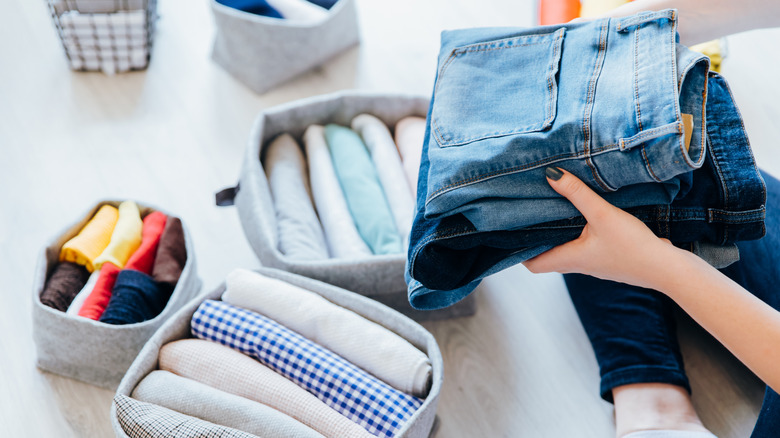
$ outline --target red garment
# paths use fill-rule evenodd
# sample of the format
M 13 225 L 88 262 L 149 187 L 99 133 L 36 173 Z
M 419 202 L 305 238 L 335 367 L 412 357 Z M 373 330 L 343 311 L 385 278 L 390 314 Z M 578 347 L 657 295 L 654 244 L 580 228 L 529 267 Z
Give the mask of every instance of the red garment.
M 118 274 L 120 270 L 117 266 L 110 262 L 105 262 L 101 267 L 99 276 L 95 284 L 94 288 L 87 297 L 77 315 L 98 321 L 107 306 L 111 297 L 112 290 Z
M 143 220 L 142 237 L 142 242 L 140 246 L 132 255 L 124 267 L 126 269 L 132 269 L 151 275 L 158 246 L 167 218 L 163 213 L 157 211 L 147 215 Z

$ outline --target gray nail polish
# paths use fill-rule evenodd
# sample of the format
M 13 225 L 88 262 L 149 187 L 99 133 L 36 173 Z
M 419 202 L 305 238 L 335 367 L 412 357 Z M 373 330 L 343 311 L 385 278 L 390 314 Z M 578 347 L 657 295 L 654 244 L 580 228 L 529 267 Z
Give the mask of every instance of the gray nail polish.
M 563 172 L 559 169 L 555 167 L 547 167 L 545 170 L 546 177 L 554 181 L 558 181 L 563 175 Z

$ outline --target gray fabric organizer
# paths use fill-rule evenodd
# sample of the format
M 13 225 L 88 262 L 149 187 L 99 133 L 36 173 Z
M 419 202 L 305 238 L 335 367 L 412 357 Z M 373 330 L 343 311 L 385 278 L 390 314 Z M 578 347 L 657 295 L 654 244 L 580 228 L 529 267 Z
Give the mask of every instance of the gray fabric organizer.
M 215 0 L 210 1 L 216 25 L 216 34 L 212 51 L 212 59 L 228 72 L 255 92 L 264 93 L 275 86 L 319 65 L 336 55 L 359 42 L 359 31 L 354 0 L 340 0 L 328 11 L 329 15 L 322 23 L 308 24 L 257 15 L 245 12 L 222 5 Z
M 306 128 L 312 124 L 334 123 L 349 126 L 352 118 L 362 113 L 369 113 L 381 119 L 392 129 L 399 120 L 410 115 L 425 117 L 429 102 L 427 98 L 416 96 L 377 94 L 350 91 L 304 99 L 265 110 L 256 119 L 250 138 L 240 176 L 239 187 L 234 200 L 247 239 L 263 265 L 287 271 L 323 281 L 366 296 L 389 306 L 417 320 L 439 319 L 472 315 L 476 310 L 476 303 L 473 294 L 455 305 L 445 309 L 429 312 L 412 309 L 408 302 L 406 284 L 404 280 L 405 254 L 381 255 L 351 259 L 331 259 L 319 261 L 303 261 L 291 259 L 279 251 L 276 222 L 272 198 L 261 162 L 261 157 L 265 146 L 276 136 L 282 133 L 290 133 L 302 146 L 302 135 Z
M 60 249 L 64 243 L 77 234 L 103 204 L 118 206 L 118 201 L 105 201 L 99 203 L 87 212 L 79 222 L 67 228 L 42 251 L 36 271 L 32 290 L 33 296 L 33 336 L 37 353 L 37 366 L 41 369 L 110 389 L 116 388 L 125 373 L 146 342 L 168 317 L 199 293 L 202 284 L 197 275 L 194 249 L 186 224 L 182 220 L 187 256 L 185 267 L 168 303 L 161 314 L 150 320 L 131 325 L 111 325 L 84 318 L 72 316 L 42 304 L 40 298 L 46 279 L 58 260 Z M 150 207 L 138 203 L 142 216 L 154 210 Z
M 432 366 L 432 383 L 431 390 L 421 406 L 397 434 L 397 438 L 425 438 L 431 434 L 434 423 L 436 410 L 443 380 L 443 360 L 437 343 L 433 336 L 419 324 L 383 305 L 354 293 L 311 279 L 277 270 L 264 268 L 257 271 L 264 275 L 281 280 L 317 293 L 333 303 L 353 311 L 393 331 L 409 341 L 429 356 Z M 215 290 L 201 295 L 182 308 L 161 327 L 143 348 L 118 387 L 117 394 L 129 396 L 140 381 L 156 368 L 160 348 L 167 343 L 184 338 L 190 338 L 190 321 L 197 308 L 204 300 L 211 299 L 219 300 L 226 287 L 224 283 Z M 112 425 L 118 438 L 128 438 L 118 421 L 116 407 L 112 402 L 111 413 Z

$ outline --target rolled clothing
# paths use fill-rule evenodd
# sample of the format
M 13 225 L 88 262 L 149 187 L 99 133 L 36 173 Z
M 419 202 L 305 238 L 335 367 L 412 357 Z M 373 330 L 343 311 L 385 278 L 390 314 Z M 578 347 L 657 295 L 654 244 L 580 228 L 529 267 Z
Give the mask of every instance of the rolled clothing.
M 140 401 L 155 404 L 187 415 L 249 433 L 264 438 L 324 438 L 319 433 L 289 416 L 261 403 L 222 391 L 194 380 L 179 376 L 168 371 L 156 370 L 147 375 L 132 392 L 132 397 Z
M 226 289 L 221 299 L 229 304 L 259 313 L 271 319 L 310 340 L 330 350 L 398 390 L 419 397 L 427 396 L 431 383 L 432 370 L 430 360 L 425 354 L 399 335 L 384 327 L 332 302 L 313 292 L 285 282 L 243 269 L 236 269 L 227 276 Z
M 283 17 L 281 13 L 270 5 L 267 1 L 263 0 L 217 0 L 217 2 L 225 6 L 249 13 L 262 16 L 281 19 Z
M 358 135 L 350 129 L 330 123 L 325 128 L 326 141 L 331 154 L 335 171 L 346 199 L 347 205 L 359 233 L 374 254 L 395 254 L 403 251 L 400 235 L 394 223 L 388 202 L 367 149 Z
M 61 249 L 59 260 L 76 263 L 85 266 L 88 271 L 93 273 L 94 269 L 93 260 L 98 257 L 109 244 L 113 230 L 117 222 L 119 214 L 117 208 L 109 205 L 103 205 L 80 231 L 76 236 L 66 242 Z
M 216 343 L 197 339 L 183 339 L 166 344 L 160 350 L 158 360 L 159 368 L 202 383 L 228 393 L 247 398 L 268 406 L 292 417 L 328 438 L 369 438 L 373 436 L 359 426 L 326 405 L 314 396 L 287 379 L 251 357 Z
M 321 222 L 330 255 L 335 258 L 361 258 L 372 255 L 371 250 L 359 234 L 354 221 L 351 215 L 334 167 L 326 141 L 324 127 L 319 125 L 310 125 L 303 135 L 313 198 L 319 218 Z
M 278 248 L 287 257 L 298 260 L 322 260 L 328 258 L 328 252 L 322 227 L 314 209 L 304 155 L 295 139 L 290 134 L 282 134 L 274 139 L 265 151 L 264 168 L 273 200 L 278 233 Z
M 78 315 L 87 318 L 99 321 L 107 307 L 111 298 L 113 288 L 120 270 L 117 266 L 110 262 L 105 262 L 100 269 L 100 274 L 95 284 L 95 286 L 86 298 L 84 303 L 78 311 Z
M 187 253 L 183 227 L 180 218 L 169 216 L 166 221 L 165 226 L 162 232 L 155 257 L 152 272 L 153 279 L 160 285 L 165 285 L 171 289 L 177 284 L 187 260 Z
M 142 230 L 143 224 L 138 206 L 132 201 L 125 201 L 120 204 L 118 209 L 119 217 L 113 230 L 109 244 L 94 261 L 95 269 L 100 269 L 103 263 L 110 262 L 120 269 L 122 269 L 135 251 L 140 247 L 142 240 Z
M 280 13 L 284 19 L 302 23 L 317 23 L 325 20 L 329 15 L 327 9 L 305 0 L 267 0 L 268 4 Z
M 99 279 L 101 270 L 95 270 L 89 277 L 86 283 L 74 298 L 69 305 L 66 312 L 68 315 L 77 316 L 83 305 L 86 299 L 91 293 L 93 291 L 98 279 Z
M 307 0 L 308 2 L 319 6 L 323 8 L 328 10 L 332 8 L 338 1 L 339 0 Z
M 170 298 L 170 292 L 159 287 L 149 275 L 132 269 L 123 269 L 118 275 L 107 306 L 99 320 L 107 324 L 122 325 L 138 323 L 152 319 L 161 313 Z
M 167 219 L 164 213 L 156 211 L 149 214 L 143 219 L 142 236 L 141 244 L 138 248 L 132 255 L 125 266 L 125 268 L 135 270 L 150 275 L 155 261 L 155 258 L 159 243 Z
M 86 268 L 79 264 L 68 262 L 60 262 L 54 268 L 41 293 L 40 298 L 41 303 L 57 310 L 65 312 L 70 304 L 87 282 L 90 276 Z
M 375 168 L 384 193 L 387 199 L 397 229 L 405 246 L 407 242 L 413 219 L 415 204 L 408 186 L 398 150 L 387 126 L 378 118 L 369 114 L 361 114 L 354 118 L 351 123 L 352 129 L 359 134 L 369 152 Z
M 113 401 L 116 408 L 117 419 L 124 432 L 131 438 L 184 438 L 199 437 L 222 438 L 261 438 L 238 430 L 212 423 L 153 404 L 139 401 L 121 394 L 116 394 Z
M 417 192 L 417 183 L 423 144 L 425 136 L 425 118 L 412 116 L 400 120 L 396 125 L 395 130 L 395 142 L 402 160 L 404 171 L 413 196 L 416 200 Z
M 309 392 L 338 412 L 364 428 L 373 435 L 391 438 L 412 416 L 421 405 L 423 401 L 393 388 L 332 352 L 258 313 L 236 307 L 221 301 L 205 300 L 194 313 L 191 322 L 191 332 L 196 337 L 217 342 L 252 356 Z

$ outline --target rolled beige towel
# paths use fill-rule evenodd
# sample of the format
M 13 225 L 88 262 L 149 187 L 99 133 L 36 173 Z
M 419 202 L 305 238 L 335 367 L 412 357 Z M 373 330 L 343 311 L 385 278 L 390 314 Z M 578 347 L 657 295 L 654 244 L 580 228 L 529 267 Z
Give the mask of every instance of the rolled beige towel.
M 271 407 L 294 418 L 328 438 L 369 438 L 374 437 L 370 433 L 326 405 L 316 397 L 289 380 L 252 358 L 232 349 L 213 342 L 196 339 L 184 339 L 164 345 L 161 349 L 158 360 L 160 369 L 197 381 L 228 393 L 247 398 Z

